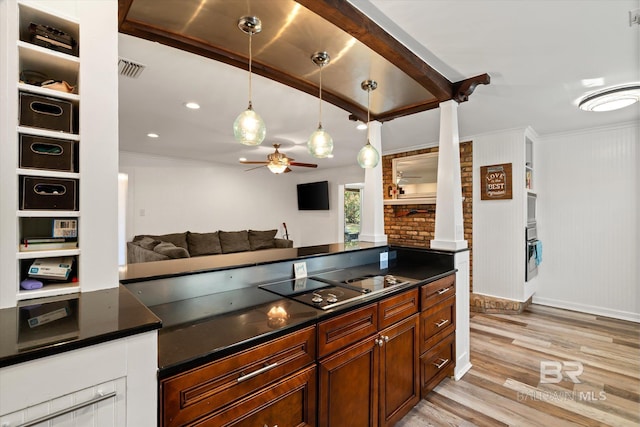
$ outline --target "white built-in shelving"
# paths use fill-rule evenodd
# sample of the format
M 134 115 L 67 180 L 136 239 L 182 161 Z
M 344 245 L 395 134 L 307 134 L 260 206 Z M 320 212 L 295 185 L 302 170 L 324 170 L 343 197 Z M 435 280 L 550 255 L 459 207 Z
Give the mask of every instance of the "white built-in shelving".
M 73 111 L 71 115 L 72 127 L 70 132 L 61 131 L 44 127 L 25 126 L 18 113 L 18 124 L 13 142 L 17 147 L 22 136 L 72 141 L 76 144 L 80 144 L 79 125 L 73 122 L 78 116 L 80 105 L 80 93 L 78 85 L 80 70 L 80 58 L 73 52 L 67 53 L 58 51 L 32 43 L 29 29 L 30 23 L 37 23 L 60 30 L 69 35 L 78 43 L 81 29 L 77 20 L 41 9 L 32 3 L 27 4 L 20 1 L 17 5 L 18 24 L 16 29 L 17 67 L 12 74 L 15 78 L 17 97 L 23 93 L 70 102 Z M 31 228 L 42 229 L 42 224 L 52 223 L 54 219 L 72 219 L 77 223 L 81 220 L 77 201 L 75 210 L 37 209 L 21 210 L 22 192 L 18 190 L 16 254 L 16 301 L 79 292 L 81 288 L 78 278 L 80 248 L 51 249 L 47 245 L 41 250 L 21 250 L 20 245 L 25 238 L 52 237 L 51 235 L 37 236 L 32 235 Z M 73 257 L 73 267 L 68 281 L 43 280 L 44 285 L 41 289 L 25 290 L 20 287 L 21 281 L 29 277 L 29 269 L 34 260 L 57 257 Z M 15 149 L 16 179 L 19 188 L 24 177 L 80 180 L 79 160 L 74 157 L 72 170 L 64 171 L 43 167 L 35 168 L 23 166 L 19 159 L 19 149 Z M 71 93 L 55 90 L 21 81 L 23 71 L 34 71 L 57 81 L 65 81 L 75 88 Z M 80 236 L 75 237 L 80 241 Z

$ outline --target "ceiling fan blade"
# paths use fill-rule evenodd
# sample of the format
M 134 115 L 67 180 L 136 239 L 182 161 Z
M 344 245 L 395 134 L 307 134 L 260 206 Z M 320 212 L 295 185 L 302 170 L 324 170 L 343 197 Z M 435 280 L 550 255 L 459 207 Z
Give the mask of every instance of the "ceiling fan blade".
M 265 165 L 269 163 L 270 162 L 264 161 L 240 161 L 241 164 L 256 164 Z
M 294 162 L 290 162 L 290 165 L 294 166 L 307 167 L 313 168 L 317 168 L 318 165 L 316 164 L 306 163 Z
M 268 166 L 265 164 L 260 166 L 259 166 L 244 170 L 246 171 L 244 172 L 250 171 L 264 167 Z

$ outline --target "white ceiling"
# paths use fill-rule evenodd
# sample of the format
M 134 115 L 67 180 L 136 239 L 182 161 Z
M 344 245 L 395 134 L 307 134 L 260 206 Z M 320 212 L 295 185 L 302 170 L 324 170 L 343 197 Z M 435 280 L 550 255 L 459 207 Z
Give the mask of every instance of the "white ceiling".
M 590 128 L 640 120 L 640 105 L 605 113 L 583 112 L 576 107 L 576 101 L 585 94 L 602 87 L 640 81 L 640 25 L 629 26 L 629 11 L 640 8 L 640 0 L 351 0 L 354 4 L 450 80 L 457 81 L 487 72 L 492 84 L 478 87 L 467 102 L 460 104 L 458 112 L 460 138 L 503 129 L 531 126 L 540 135 Z M 232 127 L 234 119 L 247 105 L 248 73 L 234 67 L 148 41 L 120 34 L 119 55 L 147 66 L 138 79 L 120 76 L 119 98 L 120 112 L 120 150 L 143 153 L 239 165 L 238 157 L 261 161 L 273 150 L 271 143 L 282 143 L 281 151 L 301 162 L 317 163 L 321 169 L 355 164 L 357 152 L 366 140 L 366 132 L 355 130 L 355 123 L 348 120 L 348 112 L 323 102 L 323 127 L 333 136 L 335 157 L 331 159 L 314 159 L 306 151 L 306 140 L 318 124 L 318 99 L 254 74 L 253 81 L 253 106 L 267 124 L 267 138 L 260 147 L 247 147 L 234 141 Z M 382 127 L 383 154 L 437 143 L 440 113 L 437 109 L 385 122 Z M 199 110 L 188 110 L 182 104 L 194 100 L 202 106 Z M 381 85 L 385 85 L 384 76 L 370 76 Z M 152 140 L 145 135 L 156 132 L 160 137 Z M 586 82 L 595 80 L 600 84 L 590 88 Z M 307 171 L 297 167 L 296 173 Z

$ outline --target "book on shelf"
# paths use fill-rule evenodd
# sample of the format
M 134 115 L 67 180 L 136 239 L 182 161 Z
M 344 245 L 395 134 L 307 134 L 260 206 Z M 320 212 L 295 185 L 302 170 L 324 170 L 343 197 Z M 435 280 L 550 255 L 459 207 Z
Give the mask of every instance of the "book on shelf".
M 73 249 L 77 249 L 78 245 L 77 241 L 64 241 L 59 242 L 39 242 L 23 243 L 19 245 L 19 250 L 22 252 L 40 251 L 47 250 L 58 250 Z
M 55 258 L 39 258 L 34 260 L 29 269 L 28 274 L 29 277 L 41 279 L 67 280 L 74 261 L 74 257 L 59 257 Z

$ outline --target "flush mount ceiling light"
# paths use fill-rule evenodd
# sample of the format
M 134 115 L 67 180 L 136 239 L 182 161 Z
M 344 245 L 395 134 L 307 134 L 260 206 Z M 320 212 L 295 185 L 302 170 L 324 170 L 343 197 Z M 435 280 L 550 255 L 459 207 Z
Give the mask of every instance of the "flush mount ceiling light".
M 194 102 L 187 102 L 183 105 L 187 108 L 190 109 L 199 109 L 200 107 L 200 105 L 198 103 Z
M 251 96 L 252 98 L 252 53 L 251 46 L 252 36 L 260 32 L 262 28 L 260 19 L 254 16 L 244 16 L 239 19 L 238 24 L 240 30 L 249 35 L 249 59 L 248 63 L 249 79 L 249 97 L 248 108 L 237 117 L 233 124 L 234 136 L 237 141 L 243 144 L 253 146 L 261 144 L 266 135 L 266 128 L 264 122 L 260 116 L 253 110 Z
M 594 111 L 599 112 L 617 110 L 628 106 L 640 101 L 640 84 L 635 83 L 626 85 L 607 88 L 587 95 L 580 100 L 578 105 L 580 109 L 587 111 Z
M 149 133 L 148 132 L 147 137 L 152 138 L 159 138 L 159 135 L 155 133 Z
M 332 153 L 333 147 L 333 140 L 329 133 L 324 130 L 322 126 L 322 68 L 329 63 L 330 59 L 328 52 L 317 52 L 310 56 L 312 61 L 320 68 L 319 75 L 319 117 L 318 128 L 310 136 L 307 143 L 308 150 L 311 155 L 317 158 L 326 158 Z
M 361 88 L 367 91 L 367 143 L 359 152 L 357 158 L 359 165 L 363 168 L 374 168 L 378 164 L 380 157 L 378 151 L 370 143 L 370 91 L 377 89 L 377 82 L 373 80 L 366 80 L 361 83 Z

